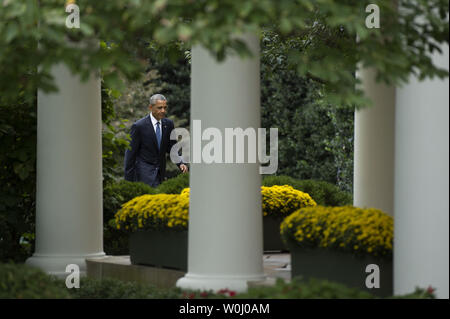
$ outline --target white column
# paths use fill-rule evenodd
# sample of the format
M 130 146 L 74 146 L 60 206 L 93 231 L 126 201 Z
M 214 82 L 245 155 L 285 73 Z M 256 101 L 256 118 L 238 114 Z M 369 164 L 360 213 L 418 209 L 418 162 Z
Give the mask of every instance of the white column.
M 246 291 L 248 281 L 260 280 L 264 279 L 263 262 L 261 195 L 261 180 L 258 163 L 250 164 L 193 163 L 196 155 L 195 143 L 200 143 L 200 138 L 193 127 L 193 120 L 201 120 L 202 131 L 209 127 L 219 128 L 225 145 L 225 128 L 253 128 L 257 131 L 260 126 L 259 41 L 257 36 L 249 35 L 244 38 L 254 53 L 255 58 L 242 60 L 236 56 L 230 57 L 220 64 L 204 49 L 197 46 L 192 49 L 191 116 L 191 156 L 189 241 L 188 246 L 188 273 L 176 283 L 178 287 L 193 289 L 216 290 L 226 288 L 237 291 Z M 223 161 L 225 161 L 225 151 L 223 151 Z
M 449 298 L 449 85 L 449 81 L 436 79 L 420 82 L 415 78 L 411 78 L 409 84 L 402 88 L 397 89 L 396 124 L 395 183 L 394 291 L 395 295 L 412 291 L 416 286 L 437 288 L 437 296 L 441 298 Z M 442 68 L 449 69 L 449 48 L 445 45 L 442 56 L 436 53 L 433 57 L 434 63 Z
M 27 264 L 38 267 L 51 274 L 61 276 L 68 275 L 65 271 L 67 264 L 78 264 L 83 275 L 86 269 L 85 258 L 103 257 L 102 184 L 101 110 L 101 86 L 100 79 L 94 76 L 84 83 L 70 72 L 66 66 L 60 64 L 51 69 L 60 92 L 47 94 L 39 91 L 38 96 L 37 161 L 36 226 L 36 249 L 34 255 L 27 260 Z
M 372 69 L 363 69 L 358 75 L 362 82 L 362 87 L 367 97 L 372 100 L 373 105 L 362 109 L 355 112 L 354 153 L 354 205 L 360 207 L 371 207 L 380 209 L 386 213 L 392 215 L 393 214 L 394 164 L 394 139 L 395 117 L 395 88 L 391 87 L 375 82 L 375 71 Z

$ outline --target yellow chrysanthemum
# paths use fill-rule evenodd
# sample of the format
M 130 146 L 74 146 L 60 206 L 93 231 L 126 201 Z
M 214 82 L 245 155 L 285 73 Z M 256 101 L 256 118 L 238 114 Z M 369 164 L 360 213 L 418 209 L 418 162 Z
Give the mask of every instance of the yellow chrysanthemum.
M 339 207 L 327 207 L 318 206 L 303 208 L 298 210 L 284 219 L 280 227 L 282 236 L 287 240 L 295 241 L 299 244 L 310 248 L 312 244 L 318 247 L 327 247 L 331 249 L 347 250 L 355 252 L 368 253 L 376 256 L 391 255 L 393 242 L 393 221 L 392 217 L 376 209 L 363 209 L 351 206 Z

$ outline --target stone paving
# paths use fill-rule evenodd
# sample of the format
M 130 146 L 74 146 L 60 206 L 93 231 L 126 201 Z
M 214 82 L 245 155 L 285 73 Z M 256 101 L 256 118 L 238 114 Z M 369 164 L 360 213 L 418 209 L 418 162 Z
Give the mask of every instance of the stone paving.
M 291 271 L 290 254 L 286 253 L 271 253 L 269 254 L 264 254 L 263 258 L 264 272 L 269 278 L 282 278 L 288 281 L 291 279 Z
M 185 274 L 182 271 L 136 265 L 132 265 L 130 261 L 130 256 L 105 256 L 104 258 L 98 259 L 87 259 L 87 272 L 88 276 L 100 279 L 104 277 L 113 277 L 119 279 L 152 283 L 162 287 L 167 287 L 174 286 L 177 280 Z M 278 277 L 288 281 L 291 279 L 290 253 L 282 253 L 268 252 L 263 255 L 263 260 L 264 272 L 267 278 L 264 282 L 255 282 L 254 285 L 273 285 Z

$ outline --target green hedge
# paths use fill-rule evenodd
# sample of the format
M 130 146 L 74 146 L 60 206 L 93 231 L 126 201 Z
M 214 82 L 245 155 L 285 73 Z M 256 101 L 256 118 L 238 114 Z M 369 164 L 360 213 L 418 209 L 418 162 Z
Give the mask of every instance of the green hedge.
M 336 186 L 330 183 L 324 181 L 308 180 L 298 180 L 288 176 L 280 175 L 282 176 L 267 176 L 263 178 L 262 186 L 285 185 L 289 185 L 296 189 L 307 193 L 315 200 L 318 205 L 325 206 L 341 206 L 352 205 L 353 200 L 351 194 L 341 190 Z
M 155 193 L 160 194 L 180 194 L 183 189 L 189 187 L 189 173 L 182 173 L 184 174 L 180 174 L 173 178 L 167 180 L 162 183 L 155 189 Z
M 104 219 L 105 223 L 114 218 L 115 213 L 121 208 L 121 205 L 138 196 L 146 194 L 157 194 L 161 193 L 168 194 L 179 194 L 185 188 L 189 187 L 189 173 L 185 174 L 180 174 L 176 177 L 165 181 L 156 188 L 153 188 L 143 183 L 135 182 L 121 181 L 117 183 L 112 183 L 106 186 L 103 193 L 104 205 Z M 336 186 L 327 182 L 310 180 L 297 180 L 288 176 L 266 176 L 263 180 L 262 186 L 285 185 L 289 185 L 296 189 L 309 194 L 319 205 L 328 206 L 343 206 L 352 204 L 352 197 L 349 193 L 342 191 Z
M 300 180 L 284 175 L 279 176 L 265 176 L 263 179 L 262 186 L 289 185 L 296 189 L 307 193 L 316 201 L 318 205 L 327 206 L 341 206 L 352 205 L 353 201 L 352 194 L 341 190 L 335 185 L 325 181 L 307 180 Z M 185 188 L 189 187 L 189 173 L 184 174 L 179 174 L 177 177 L 166 180 L 155 189 L 155 193 L 174 194 L 178 194 Z
M 146 194 L 157 194 L 161 193 L 170 194 L 179 194 L 184 188 L 189 187 L 189 173 L 185 174 L 181 174 L 174 178 L 165 181 L 156 188 L 154 188 L 142 182 L 131 182 L 123 180 L 116 183 L 111 183 L 106 186 L 103 191 L 103 201 L 104 221 L 106 222 L 114 218 L 115 213 L 121 208 L 121 205 L 136 197 Z
M 45 298 L 58 299 L 185 299 L 199 298 L 268 299 L 362 299 L 371 299 L 376 297 L 368 293 L 336 283 L 318 279 L 312 279 L 307 282 L 295 277 L 290 283 L 278 279 L 274 286 L 250 287 L 247 293 L 238 293 L 225 289 L 216 293 L 203 291 L 183 290 L 179 288 L 160 288 L 142 283 L 121 281 L 117 279 L 107 278 L 100 280 L 84 277 L 80 278 L 80 288 L 68 289 L 65 285 L 65 280 L 52 277 L 37 269 L 21 264 L 0 264 L 0 299 L 10 298 L 15 299 L 41 299 Z M 389 297 L 403 299 L 432 299 L 436 297 L 431 289 L 417 289 L 411 294 Z
M 137 282 L 126 281 L 110 278 L 105 278 L 101 280 L 85 277 L 80 279 L 80 288 L 76 289 L 69 289 L 72 298 L 77 299 L 178 299 L 182 294 L 180 288 L 156 288 L 155 286 Z
M 144 183 L 140 182 L 131 182 L 123 180 L 116 183 L 112 183 L 106 186 L 103 191 L 103 202 L 104 222 L 108 221 L 114 218 L 115 213 L 119 210 L 122 204 L 138 196 L 146 194 L 156 194 L 155 189 Z
M 165 181 L 156 188 L 151 187 L 145 183 L 137 182 L 122 181 L 108 184 L 104 189 L 103 194 L 103 209 L 104 231 L 104 250 L 107 255 L 129 255 L 129 234 L 112 227 L 115 213 L 120 209 L 123 204 L 136 197 L 147 194 L 157 194 L 161 193 L 170 194 L 179 194 L 184 188 L 189 187 L 189 173 L 186 174 L 180 174 L 176 177 Z
M 114 215 L 121 207 L 123 203 L 125 203 L 134 198 L 146 194 L 155 194 L 155 189 L 144 183 L 138 182 L 130 182 L 125 180 L 115 183 L 111 183 L 104 188 L 103 193 L 103 216 L 104 232 L 103 230 L 104 238 L 104 250 L 107 255 L 129 255 L 129 235 L 112 227 L 110 221 L 114 219 Z
M 0 264 L 0 299 L 8 298 L 15 299 L 65 299 L 70 298 L 70 294 L 64 284 L 61 284 L 61 281 L 49 276 L 40 270 L 23 264 Z
M 107 254 L 112 255 L 125 255 L 129 254 L 129 235 L 121 230 L 116 229 L 113 222 L 115 213 L 120 210 L 121 206 L 125 203 L 134 198 L 146 194 L 178 194 L 185 188 L 189 187 L 189 172 L 167 180 L 162 183 L 157 187 L 153 188 L 143 183 L 123 181 L 106 186 L 103 193 L 104 199 L 104 249 Z M 266 176 L 263 180 L 263 186 L 284 185 L 290 185 L 295 189 L 309 194 L 319 205 L 328 206 L 343 206 L 352 204 L 352 197 L 349 193 L 342 191 L 336 186 L 328 182 L 309 180 L 298 180 L 288 176 Z

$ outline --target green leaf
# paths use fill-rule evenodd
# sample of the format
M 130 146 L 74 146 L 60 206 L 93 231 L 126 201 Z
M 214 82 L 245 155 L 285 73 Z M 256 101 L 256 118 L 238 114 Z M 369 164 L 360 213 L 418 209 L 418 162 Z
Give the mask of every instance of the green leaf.
M 191 37 L 193 33 L 192 28 L 187 25 L 183 25 L 185 24 L 181 25 L 180 25 L 178 29 L 178 38 L 182 41 L 188 41 Z
M 29 170 L 25 164 L 21 163 L 15 163 L 14 166 L 14 172 L 18 175 L 21 180 L 25 180 L 29 175 Z
M 240 7 L 239 14 L 241 17 L 247 17 L 249 15 L 253 8 L 253 3 L 249 1 L 244 1 L 246 2 L 241 3 Z
M 293 26 L 290 20 L 286 18 L 282 18 L 280 22 L 280 31 L 283 33 L 288 33 L 292 31 Z
M 6 19 L 11 19 L 22 16 L 26 11 L 26 4 L 15 1 L 3 1 L 2 5 L 6 11 Z
M 163 9 L 164 9 L 167 4 L 167 0 L 156 0 L 153 5 L 152 14 L 156 14 L 157 13 Z
M 6 26 L 6 34 L 5 41 L 6 43 L 10 43 L 18 34 L 19 32 L 19 28 L 16 22 L 12 21 L 14 22 L 12 22 Z
M 80 22 L 80 29 L 83 34 L 88 37 L 93 35 L 94 34 L 94 30 L 93 29 L 89 24 L 81 22 L 81 19 Z
M 104 75 L 103 78 L 105 85 L 109 87 L 114 90 L 122 91 L 124 88 L 124 84 L 122 80 L 120 78 L 117 73 L 111 73 Z

